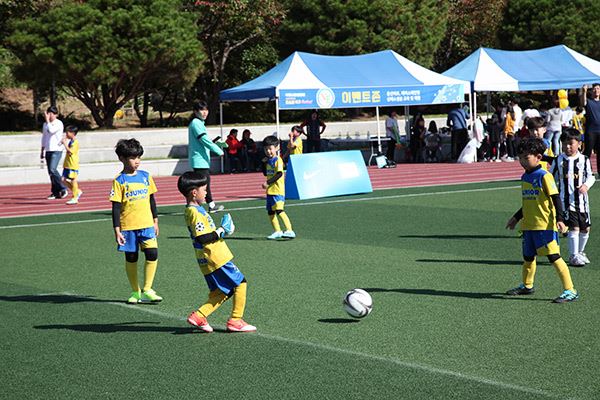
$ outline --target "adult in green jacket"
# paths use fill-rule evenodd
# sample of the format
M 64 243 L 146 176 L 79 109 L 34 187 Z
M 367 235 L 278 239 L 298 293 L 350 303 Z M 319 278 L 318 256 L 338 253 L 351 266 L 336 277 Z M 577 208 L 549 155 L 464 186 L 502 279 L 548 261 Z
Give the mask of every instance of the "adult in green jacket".
M 206 201 L 209 208 L 209 212 L 213 213 L 225 209 L 221 204 L 217 206 L 213 200 L 210 183 L 210 162 L 211 152 L 223 157 L 223 150 L 210 139 L 204 122 L 208 115 L 209 111 L 206 103 L 201 101 L 194 104 L 193 111 L 193 118 L 189 125 L 188 130 L 189 141 L 188 148 L 188 157 L 191 168 L 195 171 L 206 177 L 208 182 L 207 186 Z

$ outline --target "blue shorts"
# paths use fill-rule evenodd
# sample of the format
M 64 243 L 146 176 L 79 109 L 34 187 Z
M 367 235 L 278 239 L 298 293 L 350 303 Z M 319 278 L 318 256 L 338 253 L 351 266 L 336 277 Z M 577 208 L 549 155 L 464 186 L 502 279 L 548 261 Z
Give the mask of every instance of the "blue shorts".
M 158 248 L 157 244 L 156 235 L 154 227 L 145 228 L 136 230 L 132 230 L 120 231 L 125 238 L 125 245 L 118 245 L 117 250 L 124 252 L 138 252 L 140 246 L 142 250 L 148 248 Z
M 64 168 L 62 173 L 62 177 L 66 179 L 76 179 L 78 176 L 78 170 Z
M 219 290 L 228 296 L 232 295 L 234 289 L 244 281 L 245 277 L 237 267 L 230 261 L 229 261 L 218 269 L 209 274 L 204 276 L 210 291 Z
M 522 239 L 523 255 L 525 257 L 545 256 L 553 254 L 560 254 L 559 239 L 558 232 L 551 230 L 542 230 L 536 231 L 524 230 Z
M 266 199 L 266 207 L 267 211 L 276 211 L 278 210 L 283 211 L 284 209 L 285 197 L 284 195 L 271 195 L 267 194 Z

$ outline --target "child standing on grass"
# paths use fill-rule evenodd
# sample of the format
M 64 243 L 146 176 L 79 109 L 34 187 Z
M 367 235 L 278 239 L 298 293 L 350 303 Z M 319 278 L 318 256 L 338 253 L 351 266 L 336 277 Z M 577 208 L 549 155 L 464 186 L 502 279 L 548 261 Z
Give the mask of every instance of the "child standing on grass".
M 575 128 L 567 128 L 560 138 L 564 152 L 553 162 L 550 170 L 559 186 L 560 197 L 565 213 L 565 222 L 569 229 L 568 238 L 570 255 L 569 264 L 576 267 L 581 267 L 590 262 L 584 251 L 588 240 L 591 223 L 588 191 L 595 182 L 595 178 L 592 170 L 591 163 L 588 157 L 580 153 L 579 149 L 581 144 L 581 133 Z
M 519 144 L 517 150 L 519 161 L 525 171 L 521 178 L 522 206 L 508 221 L 506 225 L 507 229 L 514 229 L 517 223 L 522 219 L 523 236 L 522 241 L 524 263 L 522 269 L 523 282 L 519 286 L 507 291 L 507 295 L 526 295 L 534 293 L 534 278 L 536 270 L 536 255 L 547 256 L 560 277 L 564 290 L 561 295 L 552 301 L 556 303 L 561 303 L 574 301 L 580 297 L 573 285 L 568 267 L 560 255 L 560 248 L 558 244 L 558 230 L 566 232 L 566 227 L 563 221 L 563 210 L 558 191 L 552 175 L 541 167 L 540 162 L 546 147 L 542 139 L 536 138 L 525 138 Z
M 116 153 L 123 166 L 121 173 L 114 179 L 109 199 L 112 203 L 112 219 L 118 250 L 125 253 L 125 264 L 127 276 L 132 289 L 131 295 L 126 302 L 132 304 L 141 303 L 159 302 L 163 300 L 152 288 L 158 262 L 157 237 L 159 233 L 158 224 L 158 215 L 154 195 L 157 191 L 154 181 L 149 173 L 138 169 L 144 151 L 137 139 L 120 139 L 116 146 Z M 139 247 L 145 253 L 144 284 L 141 292 L 138 281 L 137 266 Z
M 65 137 L 63 137 L 62 142 L 67 152 L 63 165 L 62 181 L 72 191 L 72 198 L 65 203 L 68 205 L 78 204 L 79 199 L 83 193 L 79 188 L 77 180 L 79 169 L 79 142 L 76 138 L 79 129 L 75 126 L 71 125 L 66 127 Z
M 284 164 L 281 158 L 278 154 L 280 146 L 278 138 L 274 136 L 267 136 L 263 141 L 263 147 L 267 157 L 263 159 L 264 167 L 264 174 L 267 178 L 266 182 L 262 184 L 262 188 L 266 190 L 266 207 L 274 232 L 266 239 L 275 240 L 285 238 L 291 239 L 297 237 L 292 228 L 291 222 L 284 210 L 285 196 L 285 191 L 284 174 L 283 170 Z M 279 222 L 277 218 L 279 215 L 285 227 L 285 231 L 281 230 Z
M 198 310 L 191 313 L 187 318 L 187 322 L 205 332 L 212 332 L 213 328 L 209 324 L 206 318 L 229 298 L 233 296 L 233 310 L 226 326 L 228 331 L 235 332 L 249 332 L 256 331 L 256 327 L 247 323 L 242 319 L 246 302 L 247 283 L 244 276 L 232 261 L 233 256 L 224 240 L 224 236 L 233 234 L 235 227 L 229 213 L 222 216 L 220 228 L 216 228 L 213 220 L 209 214 L 202 206 L 206 199 L 208 179 L 199 173 L 190 171 L 180 176 L 177 185 L 180 192 L 186 199 L 185 221 L 192 239 L 200 269 L 205 279 L 210 291 L 208 299 Z
M 545 138 L 545 136 L 547 129 L 545 120 L 541 117 L 532 117 L 527 119 L 526 125 L 529 132 L 529 136 L 535 138 L 539 138 L 545 143 L 546 149 L 543 155 L 543 160 L 539 162 L 543 169 L 549 170 L 549 165 L 546 159 L 554 157 L 554 153 L 552 149 L 552 144 L 549 139 Z

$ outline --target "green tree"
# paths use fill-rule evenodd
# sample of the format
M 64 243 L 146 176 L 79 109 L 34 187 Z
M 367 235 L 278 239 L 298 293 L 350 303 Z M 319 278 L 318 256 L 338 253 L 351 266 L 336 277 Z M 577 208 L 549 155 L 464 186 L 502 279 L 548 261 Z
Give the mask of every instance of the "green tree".
M 226 0 L 224 1 L 184 1 L 187 10 L 197 18 L 197 24 L 199 28 L 198 38 L 205 48 L 207 55 L 207 59 L 205 63 L 205 73 L 200 76 L 194 86 L 197 94 L 205 99 L 213 110 L 217 108 L 219 100 L 219 94 L 222 89 L 231 85 L 241 83 L 243 77 L 255 78 L 254 73 L 262 73 L 267 65 L 271 67 L 275 58 L 265 54 L 265 49 L 271 49 L 271 43 L 285 14 L 279 2 L 275 0 Z M 218 113 L 209 113 L 209 122 L 214 122 Z M 270 55 L 276 53 L 272 49 Z
M 595 59 L 600 59 L 600 30 L 595 28 L 595 23 L 600 20 L 600 2 L 593 0 L 574 0 L 567 2 L 556 0 L 509 0 L 504 16 L 504 20 L 500 34 L 500 39 L 504 49 L 517 50 L 528 50 L 564 44 L 575 50 Z
M 498 32 L 502 23 L 502 17 L 508 0 L 450 0 L 446 34 L 436 53 L 435 69 L 442 72 L 452 67 L 480 47 L 499 47 Z
M 147 83 L 165 84 L 172 79 L 190 82 L 197 76 L 203 57 L 202 48 L 196 37 L 197 27 L 189 15 L 180 10 L 180 2 L 176 0 L 89 0 L 84 2 L 69 1 L 38 15 L 15 21 L 6 43 L 19 60 L 15 73 L 18 78 L 35 87 L 46 85 L 52 79 L 69 94 L 79 99 L 90 111 L 96 123 L 102 127 L 112 127 L 115 112 L 127 102 L 143 91 Z
M 286 0 L 287 16 L 283 23 L 278 47 L 282 56 L 287 56 L 294 51 L 303 51 L 322 54 L 344 55 L 361 54 L 390 49 L 426 67 L 433 65 L 434 55 L 446 30 L 447 2 L 438 0 L 355 0 L 351 1 L 335 0 Z

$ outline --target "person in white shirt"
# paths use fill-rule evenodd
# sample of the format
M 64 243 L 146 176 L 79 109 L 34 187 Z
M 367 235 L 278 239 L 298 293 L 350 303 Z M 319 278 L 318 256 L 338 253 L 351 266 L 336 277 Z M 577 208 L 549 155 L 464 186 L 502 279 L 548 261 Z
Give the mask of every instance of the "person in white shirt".
M 42 160 L 45 158 L 47 169 L 51 183 L 51 194 L 46 198 L 50 200 L 60 198 L 64 198 L 69 194 L 62 182 L 61 175 L 58 171 L 58 165 L 64 149 L 62 142 L 64 127 L 62 122 L 58 118 L 58 110 L 54 105 L 48 108 L 44 114 L 46 122 L 43 124 L 42 133 L 41 150 L 40 157 Z
M 519 101 L 517 98 L 513 98 L 511 102 L 512 102 L 512 107 L 514 114 L 514 120 L 515 122 L 513 127 L 513 131 L 515 134 L 520 130 L 523 125 L 523 112 L 521 108 L 519 106 Z
M 399 130 L 396 111 L 391 111 L 388 117 L 385 122 L 385 125 L 387 141 L 386 156 L 388 160 L 395 161 L 395 149 L 396 145 L 399 141 Z

